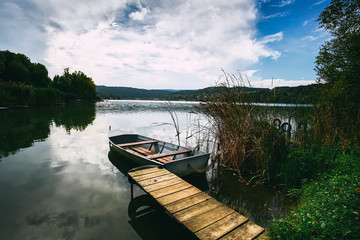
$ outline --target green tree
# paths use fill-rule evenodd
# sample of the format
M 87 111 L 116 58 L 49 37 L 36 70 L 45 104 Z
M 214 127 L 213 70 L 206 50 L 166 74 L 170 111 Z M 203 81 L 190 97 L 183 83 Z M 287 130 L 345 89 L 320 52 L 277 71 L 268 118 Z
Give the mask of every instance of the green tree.
M 319 77 L 318 81 L 324 83 L 323 100 L 324 104 L 320 105 L 324 116 L 326 112 L 328 120 L 320 119 L 322 132 L 327 134 L 329 138 L 346 141 L 351 139 L 359 143 L 359 125 L 360 115 L 359 111 L 360 97 L 360 0 L 332 0 L 330 4 L 319 16 L 318 20 L 320 27 L 325 29 L 334 37 L 330 40 L 325 42 L 320 49 L 319 54 L 316 59 L 316 70 Z
M 58 89 L 64 92 L 71 92 L 71 75 L 69 72 L 69 68 L 65 68 L 64 71 L 63 75 L 59 76 L 60 75 L 55 75 L 53 79 L 53 86 Z
M 45 66 L 39 63 L 35 63 L 31 65 L 29 71 L 30 69 L 29 78 L 30 84 L 36 87 L 49 87 L 51 83 L 51 79 L 48 76 L 48 72 Z
M 0 79 L 6 82 L 18 82 L 22 83 L 36 87 L 49 87 L 51 80 L 48 76 L 48 72 L 45 66 L 39 63 L 31 63 L 29 58 L 22 54 L 16 54 L 9 51 L 0 51 Z
M 70 73 L 68 68 L 65 68 L 62 76 L 56 75 L 53 80 L 53 86 L 58 89 L 66 93 L 68 93 L 75 98 L 86 100 L 95 100 L 98 98 L 97 95 L 95 85 L 92 79 L 84 74 L 84 73 L 80 71 L 76 71 L 72 73 Z

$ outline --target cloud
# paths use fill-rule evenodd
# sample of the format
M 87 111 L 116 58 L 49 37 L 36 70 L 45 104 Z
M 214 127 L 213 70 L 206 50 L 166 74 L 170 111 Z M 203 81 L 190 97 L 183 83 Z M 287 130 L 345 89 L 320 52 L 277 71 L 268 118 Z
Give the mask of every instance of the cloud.
M 294 80 L 276 79 L 263 79 L 255 81 L 253 80 L 251 83 L 253 88 L 254 87 L 265 88 L 269 88 L 271 89 L 277 87 L 289 86 L 291 87 L 305 85 L 315 84 L 317 82 L 314 80 Z
M 44 56 L 44 42 L 46 42 L 47 36 L 45 29 L 40 25 L 40 19 L 36 16 L 35 12 L 28 13 L 26 10 L 27 5 L 21 2 L 16 0 L 11 2 L 0 2 L 0 30 L 1 34 L 0 39 L 0 49 L 4 50 L 8 50 L 18 52 L 20 51 L 17 49 L 22 49 L 22 53 L 29 54 L 29 55 L 35 51 L 37 56 Z
M 282 1 L 278 4 L 274 5 L 271 6 L 276 7 L 284 7 L 292 4 L 296 1 L 294 0 L 280 0 Z
M 220 73 L 221 68 L 226 68 L 232 71 L 237 69 L 246 70 L 250 65 L 258 63 L 261 58 L 277 58 L 282 54 L 268 47 L 267 43 L 282 40 L 282 33 L 266 36 L 258 41 L 255 37 L 255 29 L 257 10 L 253 0 L 208 1 L 202 0 L 192 1 L 188 0 L 180 1 L 161 0 L 157 1 L 145 0 L 111 0 L 99 2 L 98 0 L 26 0 L 27 6 L 22 5 L 20 0 L 13 2 L 8 1 L 1 4 L 1 11 L 6 11 L 8 18 L 2 17 L 1 32 L 6 24 L 13 24 L 15 28 L 14 33 L 10 27 L 6 28 L 7 42 L 0 40 L 0 47 L 9 46 L 45 63 L 51 75 L 62 74 L 63 69 L 69 67 L 71 71 L 79 70 L 92 77 L 96 84 L 127 86 L 146 88 L 199 88 L 211 85 Z M 11 42 L 20 31 L 22 37 L 15 45 Z M 41 55 L 33 49 L 41 49 Z
M 281 32 L 271 35 L 269 35 L 263 38 L 263 40 L 261 40 L 261 43 L 265 44 L 271 42 L 277 41 L 281 41 L 283 38 L 283 32 Z
M 271 15 L 263 16 L 263 19 L 267 20 L 273 18 L 280 17 L 284 17 L 288 15 L 288 12 L 279 12 Z
M 314 6 L 319 5 L 327 1 L 328 0 L 321 0 L 317 2 L 316 2 L 311 6 Z
M 133 12 L 128 16 L 131 18 L 135 20 L 141 21 L 144 20 L 145 15 L 148 13 L 148 9 L 144 8 L 143 9 L 142 7 L 140 11 Z
M 319 39 L 323 39 L 321 41 L 322 44 L 324 38 L 328 38 L 331 37 L 330 32 L 329 34 L 326 30 L 317 28 L 313 31 L 314 33 L 313 35 L 309 35 L 302 38 L 300 39 L 303 41 L 315 41 Z

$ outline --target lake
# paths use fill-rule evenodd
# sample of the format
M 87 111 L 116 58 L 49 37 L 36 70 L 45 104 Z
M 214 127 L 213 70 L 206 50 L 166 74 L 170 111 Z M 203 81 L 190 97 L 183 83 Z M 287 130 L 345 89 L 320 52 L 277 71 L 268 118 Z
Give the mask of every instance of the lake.
M 0 110 L 0 239 L 192 239 L 187 230 L 181 227 L 137 187 L 134 188 L 135 200 L 130 201 L 130 187 L 126 175 L 127 171 L 136 166 L 110 151 L 108 140 L 109 129 L 114 133 L 136 133 L 162 140 L 177 143 L 175 125 L 179 126 L 181 145 L 195 146 L 203 137 L 207 122 L 206 117 L 197 111 L 198 103 L 147 101 L 105 101 L 97 103 L 85 103 L 79 102 L 58 106 Z M 287 205 L 291 204 L 284 194 L 268 186 L 254 186 L 241 183 L 232 172 L 222 171 L 218 182 L 216 171 L 210 169 L 204 174 L 185 179 L 223 203 L 245 215 L 259 225 L 266 227 L 270 219 L 285 216 Z

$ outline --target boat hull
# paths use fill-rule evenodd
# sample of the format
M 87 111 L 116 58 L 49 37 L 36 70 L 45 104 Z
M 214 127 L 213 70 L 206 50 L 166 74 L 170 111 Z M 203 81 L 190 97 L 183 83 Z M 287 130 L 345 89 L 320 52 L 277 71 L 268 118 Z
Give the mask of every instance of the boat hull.
M 184 154 L 178 156 L 173 160 L 169 162 L 165 163 L 161 163 L 155 160 L 150 159 L 143 156 L 136 155 L 131 153 L 124 148 L 119 146 L 119 144 L 152 140 L 152 139 L 144 136 L 132 134 L 124 134 L 126 135 L 121 135 L 109 137 L 109 143 L 111 148 L 116 151 L 121 155 L 126 158 L 141 166 L 146 165 L 158 165 L 164 167 L 171 172 L 179 176 L 186 176 L 202 172 L 207 168 L 209 159 L 209 153 L 204 153 L 197 150 L 193 150 L 189 156 Z M 164 145 L 171 149 L 184 149 L 184 148 L 174 144 L 156 140 L 159 146 Z M 143 144 L 147 147 L 151 147 L 150 144 Z

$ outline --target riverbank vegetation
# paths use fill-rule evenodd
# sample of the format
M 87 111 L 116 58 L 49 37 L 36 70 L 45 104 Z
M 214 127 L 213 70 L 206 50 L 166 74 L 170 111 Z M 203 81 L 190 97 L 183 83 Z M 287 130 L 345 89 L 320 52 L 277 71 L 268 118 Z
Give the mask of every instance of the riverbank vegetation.
M 360 94 L 360 6 L 357 0 L 332 0 L 330 4 L 319 16 L 320 27 L 329 31 L 334 36 L 322 46 L 316 61 L 316 70 L 319 77 L 318 82 L 322 84 L 318 99 L 314 102 L 310 112 L 301 119 L 279 119 L 253 104 L 254 101 L 249 93 L 234 91 L 244 84 L 243 77 L 224 73 L 218 85 L 226 90 L 208 96 L 203 103 L 210 117 L 217 140 L 220 165 L 235 171 L 247 181 L 268 182 L 288 191 L 291 196 L 298 199 L 298 205 L 284 219 L 275 219 L 269 224 L 268 235 L 275 239 L 360 239 L 360 149 Z
M 69 69 L 65 69 L 63 75 L 60 76 L 56 75 L 52 81 L 49 77 L 45 66 L 39 63 L 32 63 L 29 58 L 22 54 L 16 54 L 9 51 L 0 51 L 0 106 L 27 105 L 50 105 L 62 103 L 73 100 L 97 100 L 98 98 L 95 87 L 95 85 L 91 78 L 79 71 L 75 71 L 74 73 L 69 73 Z

